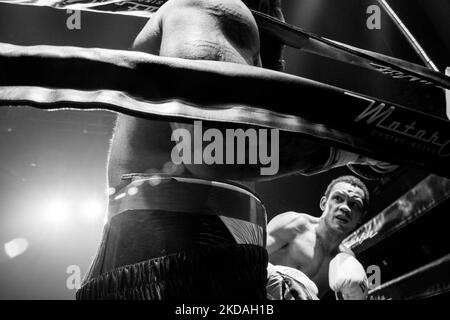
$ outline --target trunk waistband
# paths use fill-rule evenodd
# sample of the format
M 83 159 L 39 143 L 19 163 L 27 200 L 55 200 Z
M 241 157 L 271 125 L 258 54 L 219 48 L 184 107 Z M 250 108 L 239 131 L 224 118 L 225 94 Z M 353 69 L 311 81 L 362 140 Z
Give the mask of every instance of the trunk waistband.
M 132 180 L 128 185 L 110 197 L 108 215 L 108 219 L 130 210 L 162 210 L 171 212 L 219 215 L 252 223 L 266 229 L 266 210 L 260 199 L 252 192 L 240 186 L 226 182 L 213 181 L 187 177 L 182 177 L 153 174 L 127 174 L 121 178 Z

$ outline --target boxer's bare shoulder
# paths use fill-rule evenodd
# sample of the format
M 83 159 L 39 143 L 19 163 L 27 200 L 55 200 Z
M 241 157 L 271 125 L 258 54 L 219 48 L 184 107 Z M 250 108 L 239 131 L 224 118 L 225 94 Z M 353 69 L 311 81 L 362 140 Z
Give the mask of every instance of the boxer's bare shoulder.
M 268 232 L 279 230 L 283 230 L 286 232 L 291 232 L 293 235 L 298 236 L 304 233 L 305 231 L 314 229 L 317 225 L 320 219 L 305 213 L 301 213 L 292 211 L 287 212 L 283 213 L 276 216 L 269 222 L 268 227 Z
M 284 213 L 283 213 L 276 216 L 269 222 L 268 226 L 268 230 L 272 229 L 277 229 L 281 227 L 286 230 L 291 229 L 300 229 L 305 227 L 312 222 L 312 217 L 306 214 L 293 211 L 289 211 Z
M 233 62 L 260 66 L 259 47 L 259 35 L 256 23 L 249 9 L 239 0 L 223 0 L 219 1 L 203 0 L 171 0 L 161 7 L 139 34 L 133 45 L 134 49 L 160 55 L 190 59 L 200 59 Z
M 314 218 L 306 214 L 290 211 L 278 215 L 271 219 L 267 226 L 268 240 L 268 244 L 269 252 L 274 252 L 280 249 L 289 243 L 295 240 L 298 236 L 303 234 L 312 226 L 314 222 Z
M 269 258 L 272 263 L 278 265 L 283 265 L 299 269 L 309 276 L 314 275 L 314 272 L 322 262 L 323 253 L 316 250 L 316 235 L 315 230 L 318 223 L 318 218 L 303 213 L 291 212 L 287 212 L 277 216 L 270 221 L 267 228 L 268 235 L 267 238 L 267 249 L 269 254 Z

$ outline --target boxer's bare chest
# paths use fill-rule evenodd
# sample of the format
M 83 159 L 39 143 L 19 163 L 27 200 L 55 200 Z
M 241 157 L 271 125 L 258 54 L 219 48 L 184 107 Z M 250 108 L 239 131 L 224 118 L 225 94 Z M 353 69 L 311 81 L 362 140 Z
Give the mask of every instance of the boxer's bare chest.
M 328 271 L 331 258 L 328 252 L 325 251 L 322 243 L 313 230 L 308 230 L 303 233 L 298 235 L 289 245 L 289 254 L 292 258 L 297 268 L 306 274 L 318 287 L 320 292 L 328 288 Z

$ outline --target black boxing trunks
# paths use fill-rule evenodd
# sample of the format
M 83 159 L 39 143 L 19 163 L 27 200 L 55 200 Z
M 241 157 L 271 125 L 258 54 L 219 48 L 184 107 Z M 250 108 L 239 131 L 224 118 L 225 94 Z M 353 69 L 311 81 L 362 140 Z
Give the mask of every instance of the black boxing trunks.
M 79 299 L 208 300 L 264 300 L 266 296 L 266 287 L 268 257 L 265 249 L 266 225 L 266 213 L 261 201 L 250 191 L 234 184 L 190 178 L 135 175 L 128 186 L 113 195 L 109 204 L 109 220 L 104 229 L 103 238 L 98 253 L 82 286 L 75 296 Z

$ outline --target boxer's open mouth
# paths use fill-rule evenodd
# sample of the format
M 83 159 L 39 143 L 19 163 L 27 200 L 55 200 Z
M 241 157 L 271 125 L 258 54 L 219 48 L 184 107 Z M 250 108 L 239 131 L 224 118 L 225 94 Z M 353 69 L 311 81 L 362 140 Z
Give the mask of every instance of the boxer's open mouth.
M 349 223 L 349 220 L 342 216 L 336 216 L 335 218 L 343 224 L 345 224 Z

